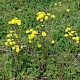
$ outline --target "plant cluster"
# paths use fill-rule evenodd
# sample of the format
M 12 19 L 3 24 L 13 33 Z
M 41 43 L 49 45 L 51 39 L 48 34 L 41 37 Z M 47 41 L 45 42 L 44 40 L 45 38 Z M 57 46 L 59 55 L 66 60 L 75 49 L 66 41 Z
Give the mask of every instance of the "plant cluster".
M 66 37 L 70 36 L 72 39 L 73 40 L 77 43 L 79 43 L 80 42 L 80 38 L 78 34 L 75 30 L 71 30 L 71 28 L 69 27 L 65 29 L 65 33 L 64 37 Z
M 26 0 L 28 1 L 23 0 L 19 0 L 15 1 L 15 0 L 12 1 L 8 0 L 9 1 L 4 0 L 2 1 L 0 1 L 0 8 L 2 11 L 0 19 L 1 24 L 0 33 L 0 53 L 3 53 L 1 54 L 0 55 L 0 80 L 39 80 L 37 79 L 44 80 L 79 80 L 80 78 L 80 60 L 79 62 L 80 56 L 80 36 L 79 31 L 80 33 L 79 26 L 79 17 L 78 17 L 80 12 L 78 11 L 79 9 L 79 1 L 65 0 L 60 1 L 62 2 L 57 2 L 54 0 Z M 76 11 L 76 13 L 73 12 Z M 2 54 L 5 53 L 7 54 Z
M 37 15 L 36 20 L 39 21 L 40 19 L 40 22 L 43 22 L 43 20 L 48 20 L 50 15 L 51 18 L 55 18 L 55 15 L 51 15 L 50 13 L 40 12 L 37 13 L 38 17 Z

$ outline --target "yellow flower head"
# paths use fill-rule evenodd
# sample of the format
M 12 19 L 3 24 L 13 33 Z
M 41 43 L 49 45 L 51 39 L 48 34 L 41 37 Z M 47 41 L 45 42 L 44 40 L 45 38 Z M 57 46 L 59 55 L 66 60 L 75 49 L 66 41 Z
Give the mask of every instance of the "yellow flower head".
M 10 30 L 10 33 L 13 33 L 15 31 Z
M 43 22 L 43 18 L 45 17 L 46 13 L 44 12 L 40 12 L 36 13 L 39 15 L 36 17 L 37 22 L 38 21 L 40 20 L 40 22 Z
M 28 35 L 28 39 L 31 40 L 32 40 L 32 39 L 31 35 Z
M 34 31 L 32 30 L 34 29 L 30 29 L 30 32 Z
M 23 47 L 24 46 L 20 46 L 21 50 Z
M 8 34 L 7 37 L 11 37 L 12 35 L 13 34 Z
M 35 34 L 32 33 L 30 36 L 31 38 L 35 38 Z
M 71 38 L 77 42 L 75 43 L 79 43 L 80 37 L 78 36 L 74 37 Z
M 54 44 L 56 42 L 53 40 L 52 39 L 51 44 Z
M 21 25 L 21 20 L 19 20 L 19 19 L 15 17 L 15 18 L 8 22 L 8 24 L 14 24 Z
M 44 27 L 46 26 L 42 24 L 41 26 Z
M 17 47 L 16 50 L 17 54 L 20 50 L 19 47 Z
M 47 35 L 46 32 L 42 31 L 42 35 L 43 37 Z
M 48 13 L 45 15 L 49 16 L 52 14 Z
M 73 36 L 74 35 L 70 32 L 68 32 L 69 36 Z
M 13 42 L 11 41 L 8 43 L 11 45 L 13 45 Z
M 16 45 L 14 46 L 15 48 L 17 53 L 20 51 L 19 46 L 20 45 Z
M 19 45 L 15 45 L 16 48 L 19 48 Z
M 61 4 L 61 2 L 58 3 Z
M 41 44 L 38 44 L 37 47 L 40 48 L 41 48 Z
M 75 39 L 77 41 L 79 41 L 79 36 L 76 36 Z
M 68 37 L 70 35 L 66 34 L 65 33 L 64 37 Z
M 15 32 L 15 34 L 13 34 L 15 38 L 18 38 L 18 36 Z
M 26 33 L 30 33 L 30 30 L 26 30 Z
M 43 22 L 43 19 L 40 19 L 40 22 Z
M 51 18 L 55 18 L 55 15 L 51 15 Z
M 45 12 L 38 12 L 37 14 L 39 15 L 44 14 L 45 16 Z
M 53 4 L 56 6 L 57 6 L 57 3 Z
M 16 47 L 12 47 L 12 50 L 16 49 L 14 48 Z
M 41 14 L 37 17 L 40 19 L 41 19 L 46 15 L 42 14 Z
M 11 43 L 16 44 L 16 42 L 14 41 Z
M 40 26 L 36 26 L 36 28 L 40 28 Z
M 73 34 L 77 31 L 71 31 L 72 35 Z
M 18 9 L 18 11 L 21 11 L 21 9 Z
M 48 20 L 48 16 L 45 16 L 44 19 L 47 20 Z
M 7 42 L 10 42 L 11 40 L 12 39 L 7 39 Z
M 34 30 L 33 29 L 32 34 L 38 34 L 38 31 Z
M 70 9 L 65 10 L 68 12 L 70 12 Z
M 68 28 L 65 29 L 65 32 L 67 32 L 72 29 L 68 27 Z
M 30 41 L 29 39 L 29 43 L 32 43 L 31 39 Z
M 79 43 L 79 41 L 76 41 L 76 43 Z
M 5 42 L 6 47 L 8 44 L 8 42 Z

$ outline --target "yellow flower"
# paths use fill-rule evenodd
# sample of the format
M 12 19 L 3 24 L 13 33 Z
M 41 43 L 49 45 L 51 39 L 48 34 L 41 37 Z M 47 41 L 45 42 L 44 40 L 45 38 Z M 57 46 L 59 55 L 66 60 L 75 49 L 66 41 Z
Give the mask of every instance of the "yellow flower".
M 54 44 L 56 42 L 53 40 L 52 39 L 51 44 Z
M 46 26 L 42 24 L 41 26 L 43 27 Z
M 9 36 L 12 36 L 12 34 L 9 34 Z
M 19 19 L 15 17 L 15 18 L 8 22 L 8 24 L 14 24 L 21 25 L 21 20 L 19 20 Z
M 76 41 L 76 43 L 79 43 L 79 41 Z
M 77 31 L 71 31 L 72 35 L 73 34 Z
M 48 20 L 48 16 L 45 16 L 44 19 L 47 20 Z
M 73 40 L 75 40 L 75 37 L 72 37 Z
M 7 42 L 10 42 L 11 40 L 12 39 L 7 39 Z
M 39 15 L 36 17 L 37 22 L 39 19 L 41 23 L 42 21 L 43 23 L 43 19 L 46 14 L 45 12 L 40 12 L 36 13 Z
M 11 45 L 14 43 L 11 41 L 8 43 Z
M 19 25 L 21 25 L 21 20 L 16 20 L 16 23 Z
M 33 29 L 32 34 L 38 34 L 38 31 L 34 30 Z
M 17 54 L 20 50 L 19 47 L 17 47 L 16 50 Z
M 79 33 L 75 33 L 76 37 L 78 34 Z
M 56 6 L 57 6 L 57 3 L 53 4 Z
M 32 40 L 32 39 L 31 35 L 28 35 L 28 39 Z
M 68 32 L 69 36 L 73 36 L 74 35 L 70 32 Z
M 14 38 L 18 38 L 18 35 L 16 34 L 12 34 L 16 37 Z
M 61 2 L 59 2 L 59 6 L 61 6 Z
M 68 28 L 65 29 L 65 32 L 67 32 L 72 29 L 68 27 Z
M 22 49 L 23 47 L 24 46 L 19 47 Z
M 46 32 L 42 31 L 42 35 L 43 37 L 47 35 Z
M 79 36 L 76 36 L 75 39 L 77 41 L 79 41 Z
M 70 35 L 66 34 L 65 33 L 64 37 L 68 37 Z
M 20 51 L 19 46 L 20 45 L 15 45 L 16 52 L 19 52 Z
M 14 41 L 11 43 L 16 44 L 16 42 Z
M 29 39 L 29 43 L 32 43 L 31 39 L 30 41 Z
M 40 19 L 40 22 L 43 22 L 43 19 Z
M 65 10 L 68 12 L 70 12 L 70 9 Z
M 42 14 L 41 14 L 37 17 L 40 19 L 44 17 L 46 15 Z
M 48 13 L 46 15 L 50 16 L 52 14 Z
M 14 41 L 14 39 L 10 39 L 13 41 Z
M 20 47 L 18 46 L 20 45 L 15 45 L 16 48 Z
M 16 47 L 12 47 L 12 50 L 16 49 L 14 48 Z
M 36 26 L 36 28 L 40 28 L 40 26 Z
M 40 48 L 41 48 L 41 44 L 38 44 L 37 47 Z
M 39 17 L 36 17 L 36 20 L 39 21 Z
M 5 42 L 6 47 L 8 44 L 8 42 Z
M 79 43 L 79 38 L 80 40 L 79 36 L 75 36 L 77 37 L 73 37 L 71 38 L 77 42 L 75 43 Z
M 12 20 L 7 23 L 9 24 L 15 24 L 15 20 L 13 18 Z
M 21 9 L 18 9 L 18 11 L 21 11 Z
M 8 33 L 7 37 L 10 37 Z
M 12 35 L 13 34 L 8 34 L 7 37 L 11 37 Z
M 30 29 L 30 32 L 34 31 L 32 30 L 34 29 Z
M 51 15 L 51 18 L 55 18 L 55 15 Z
M 26 30 L 26 33 L 30 33 L 30 30 Z
M 41 15 L 39 14 L 44 14 L 45 16 L 45 12 L 39 12 L 36 14 Z
M 10 33 L 13 33 L 15 31 L 10 30 Z
M 61 2 L 58 3 L 61 4 Z
M 30 38 L 34 38 L 35 36 L 36 35 L 32 33 L 30 36 L 32 37 Z

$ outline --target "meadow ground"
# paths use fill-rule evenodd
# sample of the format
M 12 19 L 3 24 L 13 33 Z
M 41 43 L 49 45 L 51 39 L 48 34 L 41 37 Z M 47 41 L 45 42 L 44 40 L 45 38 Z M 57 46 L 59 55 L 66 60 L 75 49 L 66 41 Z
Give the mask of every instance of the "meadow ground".
M 80 80 L 80 0 L 0 0 L 0 80 Z

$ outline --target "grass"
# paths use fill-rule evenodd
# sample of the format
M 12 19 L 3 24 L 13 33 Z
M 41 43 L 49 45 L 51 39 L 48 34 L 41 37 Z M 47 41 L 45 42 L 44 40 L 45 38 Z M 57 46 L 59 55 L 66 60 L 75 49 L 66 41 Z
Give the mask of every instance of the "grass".
M 78 0 L 49 0 L 25 0 L 11 0 L 0 0 L 0 23 L 0 80 L 42 80 L 79 80 L 80 78 L 80 57 L 78 58 L 77 59 L 79 52 L 80 54 L 80 40 L 78 44 L 69 37 L 64 37 L 65 31 L 66 28 L 70 26 L 71 30 L 75 30 L 77 33 L 80 39 L 80 1 Z M 12 30 L 15 30 L 19 37 L 16 41 L 19 45 L 23 45 L 24 47 L 17 54 L 15 51 L 11 50 L 11 46 L 5 46 L 6 36 L 12 28 Z M 47 12 L 45 13 L 50 13 L 55 15 L 54 19 L 50 18 L 46 21 L 45 19 L 43 22 L 37 21 L 36 22 L 37 12 L 41 12 L 39 11 Z M 36 37 L 31 44 L 28 41 L 28 34 L 26 34 L 26 30 L 27 30 L 30 29 L 37 30 L 39 33 L 39 35 L 37 35 L 37 39 Z M 14 25 L 9 25 L 8 22 L 15 17 L 19 18 L 21 20 L 21 24 L 20 26 Z M 45 31 L 47 35 L 48 36 L 43 37 L 41 36 L 41 32 L 44 31 Z M 37 45 L 39 43 L 41 44 L 41 48 L 38 48 Z M 52 46 L 51 41 L 52 40 L 56 41 L 55 42 Z M 70 12 L 65 11 L 70 8 Z M 40 28 L 35 27 L 37 26 L 40 26 Z M 56 3 L 58 5 L 53 5 Z M 43 27 L 40 25 L 44 25 Z M 60 1 L 61 3 L 61 4 L 59 3 Z

